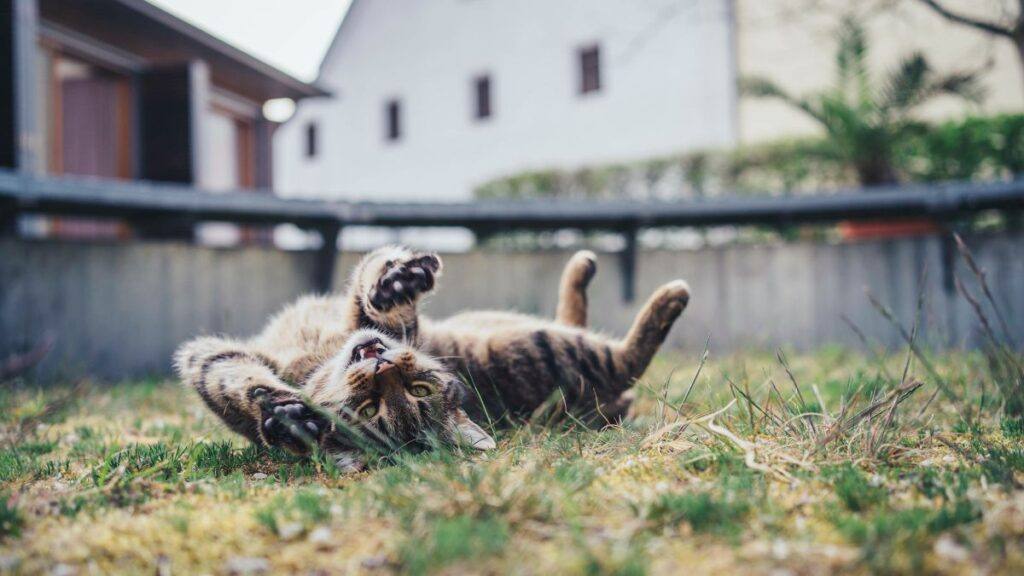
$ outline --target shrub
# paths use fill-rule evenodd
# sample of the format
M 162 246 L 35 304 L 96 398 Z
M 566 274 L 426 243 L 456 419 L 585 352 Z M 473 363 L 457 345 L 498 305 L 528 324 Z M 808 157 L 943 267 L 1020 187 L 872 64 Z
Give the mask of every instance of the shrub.
M 964 119 L 944 122 L 921 131 L 909 139 L 901 153 L 901 166 L 907 180 L 924 182 L 954 180 L 1005 179 L 1024 173 L 1024 115 L 1015 114 L 987 117 L 968 117 Z
M 798 138 L 744 146 L 728 151 L 702 151 L 634 163 L 593 166 L 573 171 L 555 169 L 530 172 L 493 180 L 478 187 L 474 194 L 481 199 L 571 198 L 582 199 L 669 199 L 706 197 L 729 193 L 769 195 L 802 193 L 857 186 L 857 179 L 831 143 L 823 138 Z M 895 171 L 899 179 L 906 182 L 930 182 L 954 180 L 1006 180 L 1024 173 L 1024 113 L 986 117 L 972 116 L 935 125 L 919 124 L 902 139 L 894 152 Z

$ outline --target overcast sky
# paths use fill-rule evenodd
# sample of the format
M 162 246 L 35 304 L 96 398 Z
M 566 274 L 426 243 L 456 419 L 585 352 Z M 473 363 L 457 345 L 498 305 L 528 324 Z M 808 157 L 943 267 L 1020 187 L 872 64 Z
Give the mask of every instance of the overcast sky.
M 319 64 L 351 0 L 149 0 L 149 1 L 265 61 L 303 80 L 309 81 L 315 79 Z

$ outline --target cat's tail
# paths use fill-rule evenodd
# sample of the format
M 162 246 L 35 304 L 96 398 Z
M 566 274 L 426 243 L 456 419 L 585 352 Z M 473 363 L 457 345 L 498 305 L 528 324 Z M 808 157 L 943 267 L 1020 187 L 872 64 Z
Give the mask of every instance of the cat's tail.
M 682 280 L 674 280 L 662 286 L 651 295 L 635 319 L 627 335 L 622 341 L 619 356 L 626 368 L 631 381 L 642 376 L 676 320 L 687 306 L 690 296 L 689 284 Z

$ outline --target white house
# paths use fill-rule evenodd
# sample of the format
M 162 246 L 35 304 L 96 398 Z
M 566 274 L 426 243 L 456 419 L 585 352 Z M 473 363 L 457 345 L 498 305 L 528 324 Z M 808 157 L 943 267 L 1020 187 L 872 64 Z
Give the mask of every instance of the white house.
M 276 135 L 275 188 L 282 194 L 358 200 L 456 201 L 471 198 L 473 187 L 493 178 L 528 170 L 643 159 L 700 148 L 727 147 L 737 142 L 737 99 L 731 0 L 354 0 L 323 62 L 318 83 L 334 93 L 334 98 L 306 101 Z
M 334 98 L 303 100 L 294 117 L 276 132 L 274 164 L 275 189 L 281 194 L 350 200 L 453 201 L 469 199 L 475 186 L 499 177 L 548 168 L 570 169 L 612 162 L 626 162 L 819 132 L 821 128 L 780 102 L 738 98 L 737 78 L 749 75 L 768 76 L 800 95 L 829 85 L 834 77 L 835 31 L 841 17 L 855 10 L 869 28 L 872 70 L 883 74 L 915 49 L 925 51 L 938 71 L 985 69 L 986 104 L 977 107 L 946 98 L 924 111 L 931 118 L 1021 110 L 1023 99 L 1020 65 L 1009 42 L 949 22 L 914 0 L 879 3 L 853 3 L 841 0 L 354 0 L 321 66 L 318 83 L 333 92 Z M 948 0 L 948 5 L 964 13 L 990 17 L 974 0 Z M 403 242 L 423 241 L 423 233 L 402 234 Z M 372 243 L 364 232 L 346 236 Z

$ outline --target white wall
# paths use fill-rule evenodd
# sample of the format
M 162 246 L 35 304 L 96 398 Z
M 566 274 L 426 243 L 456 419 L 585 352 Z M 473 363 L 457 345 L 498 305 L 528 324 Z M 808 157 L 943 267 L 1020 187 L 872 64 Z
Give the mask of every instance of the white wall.
M 647 158 L 700 148 L 729 146 L 735 142 L 735 93 L 728 0 L 356 0 L 323 66 L 320 81 L 337 96 L 332 100 L 304 101 L 293 119 L 278 131 L 275 143 L 275 188 L 282 194 L 354 199 L 457 200 L 468 198 L 474 186 L 492 178 L 525 170 Z M 578 95 L 578 47 L 594 43 L 601 44 L 602 92 Z M 473 119 L 472 78 L 485 72 L 492 76 L 493 118 L 482 123 Z M 384 142 L 384 101 L 395 96 L 403 100 L 403 138 L 397 143 Z M 304 158 L 305 125 L 311 120 L 320 123 L 320 154 L 313 160 Z
M 238 137 L 238 131 L 234 117 L 209 109 L 204 118 L 206 122 L 203 133 L 204 143 L 204 153 L 217 160 L 209 163 L 205 171 L 201 174 L 197 183 L 202 189 L 210 191 L 233 191 L 240 188 Z

